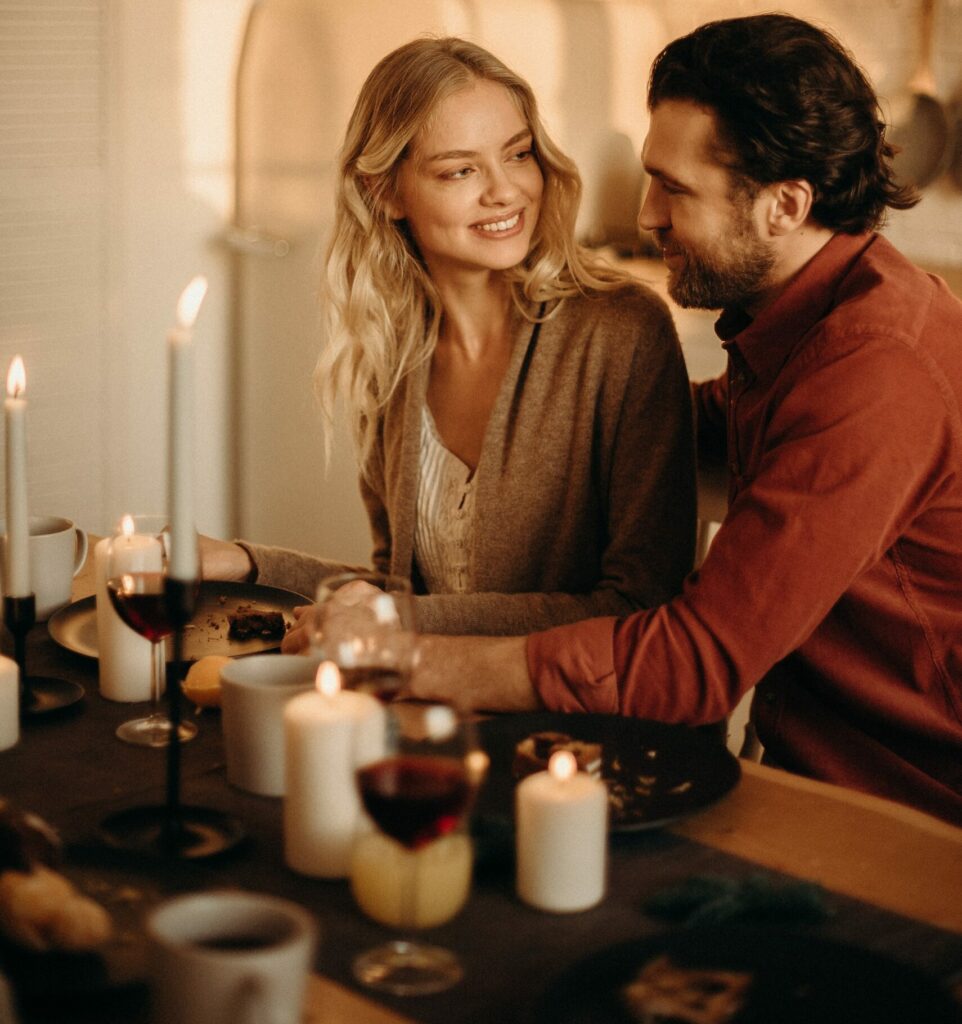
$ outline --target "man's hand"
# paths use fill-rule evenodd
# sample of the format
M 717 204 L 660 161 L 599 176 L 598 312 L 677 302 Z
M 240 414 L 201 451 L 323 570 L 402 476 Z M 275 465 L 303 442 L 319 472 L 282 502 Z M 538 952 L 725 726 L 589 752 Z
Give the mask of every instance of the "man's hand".
M 445 637 L 432 635 L 419 638 L 420 657 L 409 687 L 402 695 L 419 699 L 441 699 L 450 701 L 465 710 L 488 711 L 526 711 L 540 709 L 542 705 L 528 676 L 524 637 Z

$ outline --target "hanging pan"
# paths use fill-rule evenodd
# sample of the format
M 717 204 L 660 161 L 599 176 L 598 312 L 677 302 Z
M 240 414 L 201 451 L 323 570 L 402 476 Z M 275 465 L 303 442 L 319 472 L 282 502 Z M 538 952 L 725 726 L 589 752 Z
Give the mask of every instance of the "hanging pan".
M 920 0 L 919 13 L 919 62 L 908 86 L 908 95 L 893 103 L 893 126 L 889 133 L 890 141 L 900 149 L 893 163 L 897 179 L 902 184 L 911 184 L 921 188 L 931 183 L 946 170 L 953 151 L 953 126 L 947 110 L 937 97 L 932 62 L 935 0 Z

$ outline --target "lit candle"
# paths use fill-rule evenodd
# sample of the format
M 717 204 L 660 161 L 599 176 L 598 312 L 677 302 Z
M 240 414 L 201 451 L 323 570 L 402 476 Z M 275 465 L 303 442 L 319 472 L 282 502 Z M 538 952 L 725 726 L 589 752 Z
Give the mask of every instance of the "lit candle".
M 10 749 L 19 741 L 19 697 L 20 693 L 19 668 L 15 660 L 0 655 L 0 750 Z
M 124 623 L 113 606 L 107 591 L 108 574 L 162 572 L 162 541 L 154 536 L 134 533 L 134 521 L 129 515 L 122 518 L 121 536 L 99 540 L 94 551 L 95 577 L 95 599 L 99 677 L 99 686 L 102 697 L 122 703 L 150 700 L 152 644 Z
M 25 370 L 22 358 L 18 354 L 11 362 L 7 378 L 7 396 L 5 400 L 5 430 L 6 450 L 5 473 L 6 497 L 6 544 L 5 595 L 13 597 L 25 597 L 31 593 L 29 558 L 29 540 L 26 465 L 26 418 L 27 402 L 24 396 L 26 384 Z
M 168 332 L 170 378 L 169 383 L 169 454 L 170 550 L 169 575 L 175 580 L 194 581 L 198 574 L 198 559 L 194 515 L 193 489 L 194 447 L 194 381 L 192 329 L 207 291 L 207 279 L 198 275 L 187 285 L 180 297 L 177 308 L 177 325 Z
M 516 791 L 517 891 L 522 900 L 540 909 L 557 912 L 581 911 L 597 904 L 604 896 L 606 873 L 608 796 L 603 782 L 577 770 L 577 763 L 570 751 L 556 751 L 549 760 L 548 769 L 521 780 Z
M 284 709 L 285 787 L 283 818 L 285 860 L 289 867 L 303 874 L 331 878 L 348 877 L 352 850 L 356 836 L 372 827 L 361 806 L 355 776 L 356 768 L 382 755 L 384 747 L 384 709 L 372 695 L 342 690 L 339 669 L 331 662 L 322 662 L 317 671 L 315 691 L 294 696 Z

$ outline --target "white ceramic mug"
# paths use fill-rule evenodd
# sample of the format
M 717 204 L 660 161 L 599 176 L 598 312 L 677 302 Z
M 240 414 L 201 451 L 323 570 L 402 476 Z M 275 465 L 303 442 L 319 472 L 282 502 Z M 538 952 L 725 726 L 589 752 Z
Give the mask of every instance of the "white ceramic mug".
M 84 564 L 88 549 L 88 539 L 85 531 L 66 518 L 55 516 L 29 516 L 29 553 L 31 586 L 35 596 L 37 621 L 45 621 L 52 613 L 70 602 L 72 581 Z M 6 522 L 0 519 L 0 532 L 3 536 L 0 563 L 5 568 Z
M 232 890 L 214 890 L 178 896 L 160 905 L 147 917 L 148 953 L 152 1020 L 158 1024 L 302 1024 L 307 980 L 317 941 L 317 925 L 313 915 L 295 903 L 268 895 Z
M 318 657 L 269 653 L 235 659 L 220 670 L 222 719 L 228 781 L 239 788 L 262 795 L 283 797 L 285 790 L 285 766 L 283 712 L 288 699 L 313 687 L 319 661 Z

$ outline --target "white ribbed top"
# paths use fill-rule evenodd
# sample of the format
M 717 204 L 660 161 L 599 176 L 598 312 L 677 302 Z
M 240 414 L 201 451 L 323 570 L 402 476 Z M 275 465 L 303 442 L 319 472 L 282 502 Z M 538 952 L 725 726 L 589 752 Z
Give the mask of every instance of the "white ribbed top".
M 471 469 L 443 444 L 427 405 L 423 407 L 420 445 L 420 468 L 414 536 L 415 558 L 429 593 L 464 593 L 470 589 L 469 562 L 469 548 L 474 516 L 474 481 Z

